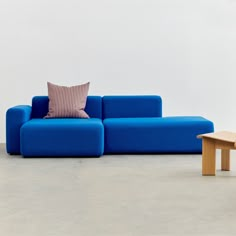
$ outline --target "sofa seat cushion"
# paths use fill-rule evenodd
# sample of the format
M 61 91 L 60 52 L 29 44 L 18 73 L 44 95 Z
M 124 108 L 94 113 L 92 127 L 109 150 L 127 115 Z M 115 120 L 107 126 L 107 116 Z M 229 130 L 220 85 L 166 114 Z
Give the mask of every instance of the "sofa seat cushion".
M 33 119 L 27 122 L 21 127 L 20 134 L 20 138 L 21 142 L 20 144 L 21 154 L 24 156 L 102 156 L 104 149 L 104 128 L 101 119 L 93 118 L 88 119 L 66 118 L 61 119 Z
M 213 123 L 205 118 L 197 116 L 175 116 L 177 117 L 149 118 L 109 118 L 104 120 L 105 138 L 105 153 L 201 153 L 202 149 L 201 141 L 195 137 L 199 134 L 211 132 L 214 130 Z

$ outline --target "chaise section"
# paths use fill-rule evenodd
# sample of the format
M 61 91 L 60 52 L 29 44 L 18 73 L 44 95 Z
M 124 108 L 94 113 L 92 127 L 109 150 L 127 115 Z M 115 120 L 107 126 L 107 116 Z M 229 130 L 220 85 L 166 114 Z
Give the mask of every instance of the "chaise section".
M 202 146 L 201 141 L 195 137 L 199 134 L 211 132 L 215 129 L 212 122 L 202 117 L 196 116 L 179 116 L 177 117 L 168 117 L 126 118 L 108 118 L 103 121 L 105 132 L 105 153 L 202 153 Z
M 97 156 L 97 157 L 102 155 L 104 150 L 104 128 L 101 120 L 97 118 L 84 119 L 70 118 L 65 118 L 61 119 L 33 119 L 26 123 L 22 126 L 20 134 L 21 144 L 21 153 L 24 157 L 33 156 Z

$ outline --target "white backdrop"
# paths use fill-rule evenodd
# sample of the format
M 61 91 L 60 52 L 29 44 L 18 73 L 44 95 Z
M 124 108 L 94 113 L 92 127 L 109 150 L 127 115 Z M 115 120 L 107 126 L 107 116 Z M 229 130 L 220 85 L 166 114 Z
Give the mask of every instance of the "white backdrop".
M 43 0 L 39 1 L 25 0 L 0 0 L 0 79 L 1 83 L 0 92 L 0 143 L 5 142 L 5 114 L 7 109 L 12 106 L 22 104 L 31 104 L 31 98 L 35 95 L 47 95 L 47 81 L 63 85 L 74 85 L 91 81 L 89 95 L 126 94 L 157 94 L 162 96 L 163 102 L 163 115 L 200 115 L 214 121 L 216 130 L 236 130 L 236 110 L 235 106 L 236 92 L 236 1 L 232 0 L 88 0 Z

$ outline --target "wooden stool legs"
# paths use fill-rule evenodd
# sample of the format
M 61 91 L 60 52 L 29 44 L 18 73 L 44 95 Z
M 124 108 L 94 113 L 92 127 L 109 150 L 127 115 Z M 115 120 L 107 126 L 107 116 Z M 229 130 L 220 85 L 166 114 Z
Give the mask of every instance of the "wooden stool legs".
M 229 171 L 230 169 L 230 150 L 226 149 L 222 149 L 221 152 L 221 170 L 224 171 Z
M 202 153 L 202 175 L 211 176 L 215 176 L 216 165 L 215 158 L 216 160 L 215 155 L 216 151 L 215 147 L 214 140 L 209 139 L 207 138 L 203 138 Z
M 215 176 L 216 168 L 216 148 L 215 141 L 211 139 L 205 138 L 203 138 L 202 153 L 202 175 L 207 176 Z M 221 170 L 224 171 L 229 171 L 230 169 L 230 149 L 223 149 L 222 147 L 221 152 Z

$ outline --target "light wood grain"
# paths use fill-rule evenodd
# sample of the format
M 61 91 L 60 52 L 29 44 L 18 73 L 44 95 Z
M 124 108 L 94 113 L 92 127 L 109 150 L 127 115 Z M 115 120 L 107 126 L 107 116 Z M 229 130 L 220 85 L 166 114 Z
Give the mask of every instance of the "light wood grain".
M 236 133 L 231 132 L 227 131 L 220 131 L 218 132 L 210 133 L 198 135 L 197 137 L 200 138 L 205 138 L 203 137 L 210 138 L 216 140 L 224 141 L 226 142 L 233 143 L 233 144 L 236 149 Z
M 215 142 L 215 148 L 218 149 L 236 149 L 234 143 L 220 140 L 214 140 L 212 139 L 213 142 Z
M 215 154 L 216 151 L 214 141 L 213 142 L 210 138 L 204 137 L 203 138 L 202 156 L 202 175 L 206 176 L 214 176 L 215 174 L 216 169 Z
M 222 149 L 221 152 L 221 170 L 224 171 L 229 171 L 230 169 L 230 150 L 226 149 Z
M 221 170 L 224 171 L 229 171 L 230 169 L 230 150 L 232 149 L 236 149 L 236 133 L 231 132 L 227 131 L 219 131 L 219 132 L 203 134 L 197 136 L 197 138 L 202 138 L 202 175 L 215 175 L 216 167 L 215 158 L 216 160 L 216 149 L 221 149 Z

